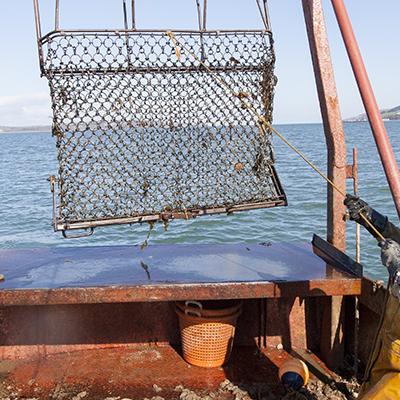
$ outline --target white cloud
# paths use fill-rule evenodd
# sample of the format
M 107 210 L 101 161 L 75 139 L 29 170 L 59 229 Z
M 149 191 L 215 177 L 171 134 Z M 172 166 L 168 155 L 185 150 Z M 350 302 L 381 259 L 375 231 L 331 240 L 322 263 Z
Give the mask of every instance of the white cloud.
M 14 96 L 0 96 L 0 125 L 9 126 L 47 125 L 51 125 L 51 119 L 52 113 L 50 103 L 50 98 L 49 93 L 43 92 L 38 93 Z

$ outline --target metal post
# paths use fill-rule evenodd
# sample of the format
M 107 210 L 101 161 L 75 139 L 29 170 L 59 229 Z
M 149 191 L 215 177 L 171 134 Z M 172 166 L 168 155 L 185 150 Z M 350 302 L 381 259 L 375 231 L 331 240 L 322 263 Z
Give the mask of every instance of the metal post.
M 56 31 L 59 30 L 60 25 L 59 20 L 60 22 L 59 4 L 59 0 L 56 0 L 55 11 L 55 29 Z
M 203 25 L 202 29 L 205 30 L 207 29 L 207 0 L 204 0 L 203 13 Z
M 128 18 L 127 13 L 126 0 L 123 0 L 123 9 L 124 25 L 124 29 L 127 30 L 128 30 Z
M 302 0 L 311 54 L 318 93 L 328 152 L 328 176 L 345 194 L 346 190 L 346 150 L 344 130 L 339 105 L 334 75 L 325 25 L 321 0 Z M 327 219 L 327 240 L 343 252 L 346 248 L 346 225 L 343 219 L 345 212 L 342 195 L 328 186 Z
M 268 7 L 267 0 L 255 0 L 264 25 L 265 29 L 269 31 L 271 30 L 271 25 L 270 20 Z M 262 5 L 260 2 L 262 1 Z
M 359 195 L 358 186 L 358 150 L 355 146 L 355 148 L 353 148 L 353 186 L 354 195 L 357 196 Z M 356 224 L 356 262 L 360 262 L 361 258 L 360 237 L 360 224 Z
M 317 88 L 327 147 L 328 176 L 342 192 L 346 193 L 346 151 L 344 131 L 339 105 L 323 12 L 321 0 L 302 0 L 304 14 Z M 333 370 L 341 365 L 344 356 L 343 315 L 343 297 L 324 297 L 317 301 L 313 305 L 315 315 L 320 315 L 321 323 L 319 327 L 319 344 L 321 357 Z M 342 195 L 328 185 L 327 192 L 327 240 L 343 252 L 346 247 L 346 225 L 343 217 L 345 213 Z M 314 325 L 316 321 L 311 321 Z
M 40 14 L 39 5 L 39 0 L 33 0 L 34 11 L 35 19 L 35 24 L 37 40 L 38 52 L 40 64 L 40 69 L 43 74 L 43 65 L 44 61 L 43 50 L 41 42 L 42 35 L 41 28 Z
M 268 0 L 264 0 L 264 10 L 266 17 L 267 24 L 267 28 L 270 32 L 272 30 L 271 23 L 270 15 L 269 13 L 269 9 Z
M 136 17 L 135 4 L 135 0 L 132 0 L 131 2 L 131 6 L 132 22 L 132 29 L 135 30 L 136 28 Z
M 353 29 L 343 0 L 331 0 L 341 32 L 353 70 L 365 108 L 374 137 L 386 176 L 399 217 L 400 217 L 400 173 L 392 147 L 373 91 Z

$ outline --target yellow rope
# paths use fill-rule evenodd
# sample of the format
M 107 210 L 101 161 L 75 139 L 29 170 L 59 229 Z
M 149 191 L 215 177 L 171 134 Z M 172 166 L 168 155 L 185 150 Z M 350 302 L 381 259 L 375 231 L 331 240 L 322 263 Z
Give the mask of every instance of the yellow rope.
M 173 32 L 169 31 L 167 31 L 166 34 L 170 39 L 173 42 L 175 49 L 176 56 L 179 61 L 181 61 L 181 52 L 179 46 L 178 48 L 178 43 L 176 38 Z
M 269 129 L 285 143 L 290 148 L 295 152 L 316 172 L 340 194 L 344 197 L 346 197 L 346 193 L 344 192 L 316 166 L 299 150 L 277 131 L 265 118 L 259 114 L 253 104 L 246 100 L 246 96 L 241 96 L 241 93 L 236 93 L 225 80 L 215 74 L 216 73 L 199 58 L 185 45 L 181 46 L 173 32 L 169 31 L 166 33 L 173 43 L 178 60 L 180 60 L 181 56 L 180 46 L 184 48 L 189 55 L 190 55 L 208 71 L 214 79 L 227 89 L 231 94 L 240 100 L 242 104 L 251 112 L 257 121 L 263 135 L 265 132 L 265 126 Z M 359 215 L 375 233 L 379 239 L 379 241 L 385 241 L 385 238 L 367 218 L 362 212 Z

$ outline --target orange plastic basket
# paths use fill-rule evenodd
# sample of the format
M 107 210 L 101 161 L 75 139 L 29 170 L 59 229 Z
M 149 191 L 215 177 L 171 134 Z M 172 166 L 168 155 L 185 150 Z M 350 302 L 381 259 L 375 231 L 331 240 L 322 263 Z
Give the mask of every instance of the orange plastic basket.
M 236 308 L 236 311 L 227 315 L 207 316 L 198 315 L 186 310 L 186 314 L 178 305 L 175 310 L 179 318 L 179 322 L 181 334 L 183 357 L 190 364 L 202 367 L 219 367 L 228 361 L 232 349 L 236 323 L 237 319 L 241 312 L 241 308 Z M 226 310 L 231 312 L 231 306 Z M 220 315 L 222 310 L 217 310 Z

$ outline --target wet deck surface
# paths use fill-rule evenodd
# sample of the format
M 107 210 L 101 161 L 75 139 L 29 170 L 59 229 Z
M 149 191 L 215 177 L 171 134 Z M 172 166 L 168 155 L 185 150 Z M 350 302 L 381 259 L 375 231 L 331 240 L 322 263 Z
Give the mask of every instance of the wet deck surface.
M 326 266 L 325 262 L 314 253 L 311 244 L 292 244 L 278 243 L 272 244 L 206 245 L 152 245 L 143 250 L 136 246 L 19 249 L 0 250 L 0 271 L 6 278 L 0 285 L 0 304 L 13 304 L 10 297 L 10 292 L 18 292 L 18 304 L 27 304 L 24 299 L 24 294 L 31 293 L 30 304 L 40 304 L 44 302 L 43 291 L 47 291 L 45 304 L 61 302 L 83 302 L 82 298 L 71 300 L 71 294 L 79 295 L 77 289 L 87 290 L 96 288 L 98 297 L 86 296 L 88 302 L 100 302 L 107 298 L 110 302 L 121 301 L 129 301 L 160 300 L 164 297 L 170 299 L 183 299 L 193 297 L 185 294 L 190 288 L 199 289 L 198 298 L 219 297 L 212 291 L 218 288 L 221 298 L 229 298 L 229 290 L 234 289 L 238 298 L 243 289 L 243 297 L 264 297 L 253 291 L 259 286 L 271 284 L 281 285 L 299 282 L 325 282 L 326 286 L 338 280 L 345 285 L 337 294 L 358 294 L 358 280 L 344 272 Z M 176 296 L 171 298 L 171 287 L 176 289 Z M 137 288 L 135 295 L 128 290 L 132 288 Z M 153 297 L 145 291 L 151 290 Z M 273 292 L 267 292 L 267 298 Z M 54 297 L 56 290 L 60 292 Z
M 0 383 L 23 396 L 44 399 L 65 399 L 85 390 L 91 400 L 117 396 L 135 399 L 159 395 L 169 399 L 179 399 L 182 393 L 175 387 L 182 385 L 191 390 L 202 391 L 217 390 L 226 378 L 235 384 L 260 382 L 279 392 L 282 388 L 277 382 L 278 367 L 290 356 L 284 349 L 277 350 L 275 342 L 287 343 L 288 348 L 304 348 L 305 304 L 295 297 L 352 294 L 360 294 L 361 279 L 330 266 L 313 253 L 312 245 L 279 243 L 270 245 L 153 245 L 143 250 L 133 246 L 0 250 L 0 273 L 5 274 L 5 281 L 0 284 L 0 311 L 2 318 L 0 341 Z M 234 350 L 229 363 L 222 368 L 204 369 L 188 365 L 180 356 L 179 331 L 172 300 L 240 298 L 247 299 L 273 298 L 269 304 L 266 300 L 247 300 L 237 328 Z M 259 351 L 255 345 L 264 341 L 271 347 Z M 234 394 L 224 391 L 222 399 L 235 399 Z M 154 390 L 153 384 L 162 389 L 160 393 Z
M 3 362 L 2 369 L 7 375 L 4 383 L 20 390 L 23 395 L 49 399 L 56 388 L 67 393 L 74 394 L 84 390 L 93 398 L 109 395 L 136 398 L 152 397 L 159 394 L 168 398 L 179 398 L 179 393 L 173 390 L 181 384 L 192 390 L 215 390 L 226 378 L 237 384 L 248 382 L 257 382 L 274 385 L 278 385 L 278 367 L 291 356 L 284 350 L 269 349 L 259 353 L 255 347 L 241 347 L 235 349 L 228 364 L 220 368 L 201 368 L 187 364 L 180 355 L 179 351 L 170 346 L 156 347 L 100 349 L 90 351 L 60 354 L 29 360 L 9 362 Z M 161 389 L 160 393 L 154 392 L 154 385 Z
M 1 273 L 7 277 L 1 285 L 2 289 L 91 287 L 95 286 L 178 283 L 210 283 L 276 281 L 299 281 L 319 279 L 332 279 L 331 274 L 327 271 L 325 262 L 313 254 L 311 245 L 279 243 L 268 245 L 152 245 L 143 250 L 136 246 L 56 248 L 5 250 L 0 251 Z
M 67 399 L 116 400 L 120 399 L 187 400 L 226 400 L 293 399 L 279 382 L 278 369 L 287 360 L 294 357 L 304 360 L 310 368 L 310 380 L 308 386 L 301 390 L 302 396 L 296 398 L 311 400 L 342 400 L 350 397 L 344 394 L 355 393 L 350 389 L 359 386 L 353 381 L 351 385 L 332 386 L 332 380 L 340 382 L 338 376 L 331 372 L 315 355 L 308 351 L 295 352 L 291 354 L 284 350 L 271 348 L 260 351 L 251 346 L 235 348 L 228 363 L 221 368 L 201 368 L 187 364 L 180 356 L 178 351 L 171 346 L 155 347 L 144 346 L 133 348 L 96 349 L 90 352 L 74 352 L 26 360 L 0 362 L 0 371 L 3 376 L 0 383 L 0 395 L 5 399 L 43 399 L 63 400 Z

